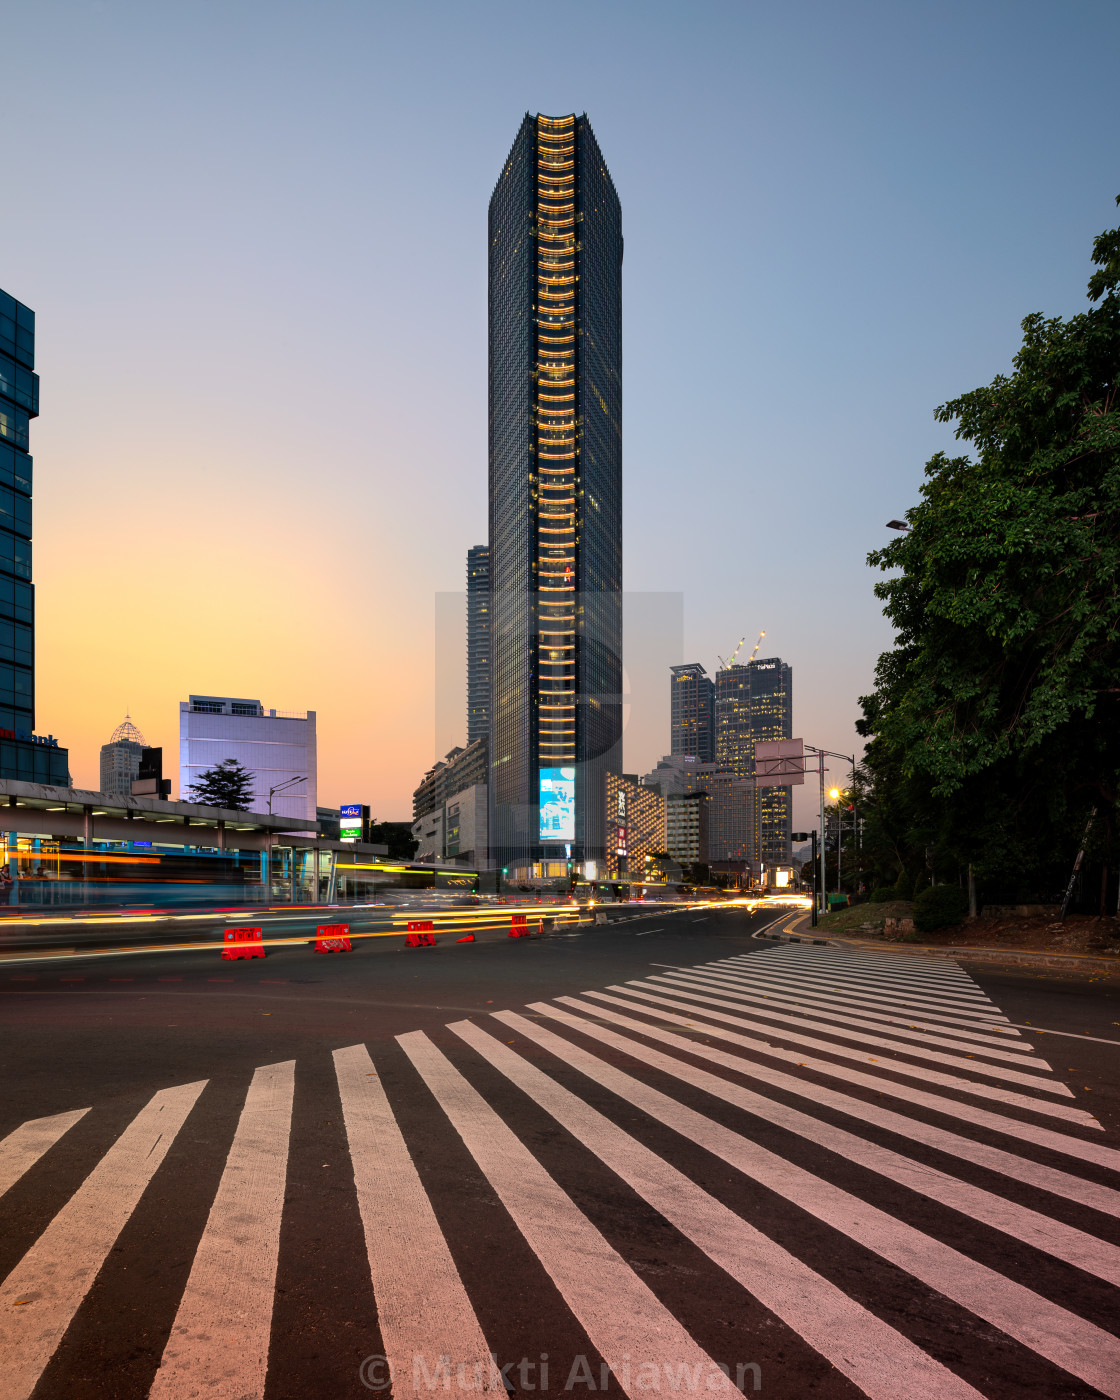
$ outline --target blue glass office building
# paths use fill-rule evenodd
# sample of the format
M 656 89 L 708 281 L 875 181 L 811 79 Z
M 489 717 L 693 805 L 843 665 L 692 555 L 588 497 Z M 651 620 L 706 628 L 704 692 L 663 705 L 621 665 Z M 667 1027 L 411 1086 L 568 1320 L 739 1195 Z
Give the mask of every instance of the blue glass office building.
M 495 864 L 517 870 L 528 863 L 605 858 L 605 772 L 621 769 L 622 597 L 621 277 L 623 250 L 620 203 L 587 117 L 526 115 L 497 182 L 489 209 L 489 509 L 491 658 L 490 739 L 490 844 Z
M 32 459 L 29 453 L 29 423 L 38 414 L 39 384 L 34 369 L 35 313 L 6 293 L 0 290 L 0 778 L 66 786 L 68 782 L 68 753 L 49 739 L 34 738 L 34 597 L 32 581 Z

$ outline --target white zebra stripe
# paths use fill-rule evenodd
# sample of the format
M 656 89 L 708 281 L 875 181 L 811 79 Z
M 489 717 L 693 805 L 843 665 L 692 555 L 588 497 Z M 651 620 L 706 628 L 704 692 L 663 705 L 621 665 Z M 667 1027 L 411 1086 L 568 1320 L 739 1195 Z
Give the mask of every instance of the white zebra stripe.
M 904 1030 L 936 1033 L 932 1042 L 955 1048 L 966 1046 L 985 1047 L 983 1053 L 995 1055 L 996 1051 L 986 1047 L 998 1047 L 998 1056 L 1011 1062 L 1044 1063 L 1037 1057 L 1035 1046 L 1025 1039 L 1011 1039 L 1004 1035 L 995 1035 L 861 1008 L 854 1008 L 850 1000 L 837 998 L 825 999 L 820 994 L 768 989 L 754 990 L 742 981 L 697 974 L 662 974 L 650 974 L 647 980 L 679 988 L 718 989 L 726 994 L 753 1001 L 761 999 L 771 1000 L 780 1006 L 804 1007 L 832 1016 L 840 1016 L 843 1011 L 858 1009 L 858 1018 L 852 1018 L 852 1023 L 899 1033 Z
M 4 1400 L 27 1400 L 128 1219 L 205 1085 L 203 1081 L 158 1092 L 132 1121 L 0 1287 L 0 1361 Z
M 490 1350 L 377 1073 L 363 1044 L 333 1051 L 336 1071 L 377 1308 L 378 1321 L 395 1399 L 431 1394 L 430 1378 L 440 1374 L 441 1356 L 455 1358 L 456 1372 L 472 1379 L 472 1390 L 507 1394 L 491 1361 Z
M 858 1027 L 849 1029 L 851 1018 L 834 1015 L 827 1019 L 820 1019 L 819 1013 L 792 1014 L 788 1008 L 767 1005 L 764 999 L 756 996 L 750 1005 L 675 985 L 667 988 L 652 980 L 645 981 L 636 980 L 625 985 L 650 992 L 673 993 L 676 998 L 685 997 L 690 1001 L 765 1017 L 785 1025 L 801 1026 L 859 1044 L 883 1048 L 920 1059 L 994 1077 L 1065 1097 L 1074 1097 L 1068 1087 L 1058 1081 L 1024 1071 L 927 1048 L 923 1045 L 908 1043 L 916 1039 L 928 1042 L 930 1037 L 923 1036 L 892 1039 L 885 1035 L 868 1034 L 866 1030 Z M 1049 1070 L 1048 1065 L 1032 1060 L 1029 1069 Z M 1021 1063 L 1021 1056 L 1003 1054 L 1000 1059 Z M 980 1049 L 975 1053 L 995 1056 L 1000 1053 Z M 871 1026 L 872 1031 L 884 1031 L 883 1027 Z
M 1031 1123 L 1027 1123 L 909 1085 L 900 1084 L 866 1073 L 711 1027 L 709 1033 L 772 1058 L 782 1059 L 851 1083 L 922 1106 L 1085 1161 L 1120 1171 L 1120 1151 Z M 740 1056 L 728 1054 L 676 1034 L 657 1025 L 627 1017 L 595 1003 L 584 1002 L 575 997 L 561 996 L 555 1000 L 589 1015 L 624 1027 L 652 1039 L 660 1040 L 690 1054 L 709 1059 L 744 1074 L 757 1078 L 762 1067 Z M 691 1028 L 689 1021 L 661 1012 L 658 1018 Z
M 753 977 L 693 973 L 689 976 L 705 976 L 730 988 L 776 988 L 779 992 L 811 996 L 824 1002 L 879 1015 L 893 1014 L 910 1022 L 919 1017 L 936 1028 L 943 1025 L 954 1033 L 980 1033 L 1006 1036 L 1009 1042 L 1016 1042 L 1020 1037 L 1020 1030 L 990 1019 L 980 1019 L 970 1016 L 949 1014 L 923 1007 L 919 1009 L 909 1008 L 893 997 L 884 997 L 874 993 L 833 991 L 791 974 L 785 977 L 769 976 Z
M 254 1072 L 226 1163 L 161 1362 L 150 1391 L 150 1400 L 180 1400 L 201 1395 L 210 1400 L 260 1400 L 265 1389 L 294 1091 L 294 1060 L 259 1068 Z
M 0 1141 L 0 1197 L 4 1194 L 73 1126 L 87 1113 L 89 1109 L 81 1109 L 27 1121 Z
M 959 1076 L 908 1064 L 894 1059 L 887 1060 L 816 1038 L 726 1013 L 685 1007 L 691 1014 L 752 1030 L 861 1064 L 874 1063 L 882 1071 L 1006 1104 L 1080 1125 L 1100 1129 L 1100 1124 L 1082 1109 L 1033 1098 L 1025 1094 L 963 1079 Z M 696 1028 L 698 1024 L 707 1033 L 731 1040 L 731 1034 L 704 1022 L 688 1021 L 667 1011 L 661 1011 L 660 1006 L 681 1008 L 681 1002 L 651 994 L 614 987 L 613 992 L 626 992 L 631 1001 L 604 993 L 588 991 L 583 995 L 654 1015 L 652 1007 L 634 1006 L 634 998 L 658 1007 L 656 1014 L 662 1019 Z
M 800 1207 L 805 1212 L 890 1262 L 1062 1368 L 1120 1400 L 1120 1340 L 1064 1308 L 840 1188 L 588 1054 L 562 1042 L 564 1061 L 654 1119 Z M 706 1194 L 594 1109 L 469 1021 L 449 1026 L 616 1172 L 627 1180 L 663 1214 L 681 1229 L 682 1199 Z M 744 1222 L 720 1205 L 708 1228 L 708 1239 L 728 1258 L 739 1254 Z M 650 1176 L 660 1172 L 660 1191 L 651 1188 Z M 634 1154 L 643 1161 L 630 1167 Z
M 901 1335 L 746 1222 L 599 1113 L 468 1021 L 449 1026 L 516 1084 L 757 1299 L 796 1330 L 799 1335 L 874 1400 L 912 1400 L 915 1395 L 977 1396 L 977 1392 Z
M 583 1023 L 573 1028 L 709 1094 L 907 1188 L 1114 1285 L 1120 1286 L 1120 1249 L 1104 1240 L 897 1152 L 679 1060 L 610 1031 Z M 604 1062 L 514 1012 L 498 1012 L 495 1018 L 595 1079 Z M 640 1106 L 641 1095 L 656 1093 L 636 1079 L 638 1099 L 618 1087 L 613 1090 Z M 612 1069 L 612 1086 L 632 1078 Z
M 396 1037 L 569 1307 L 628 1395 L 643 1396 L 634 1384 L 625 1384 L 632 1366 L 655 1365 L 659 1374 L 679 1374 L 680 1367 L 700 1367 L 698 1374 L 709 1376 L 719 1369 L 524 1146 L 504 1122 L 422 1031 Z

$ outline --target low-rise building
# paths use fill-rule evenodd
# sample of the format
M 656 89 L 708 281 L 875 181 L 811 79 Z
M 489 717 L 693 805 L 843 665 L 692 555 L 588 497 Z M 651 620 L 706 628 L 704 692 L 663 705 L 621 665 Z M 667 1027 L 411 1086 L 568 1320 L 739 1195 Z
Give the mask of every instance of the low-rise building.
M 317 762 L 316 711 L 287 712 L 264 708 L 257 699 L 194 695 L 180 705 L 180 797 L 189 802 L 195 785 L 206 771 L 229 758 L 237 761 L 254 776 L 251 812 L 287 816 L 315 825 L 317 818 Z

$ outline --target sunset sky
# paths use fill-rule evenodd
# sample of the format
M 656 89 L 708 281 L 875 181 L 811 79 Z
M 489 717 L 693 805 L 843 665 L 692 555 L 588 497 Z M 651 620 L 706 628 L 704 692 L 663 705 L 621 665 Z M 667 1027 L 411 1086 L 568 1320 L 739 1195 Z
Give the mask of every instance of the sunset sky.
M 450 732 L 435 680 L 453 689 L 464 664 L 461 638 L 436 633 L 437 596 L 463 589 L 466 549 L 486 540 L 486 211 L 491 190 L 524 112 L 588 113 L 622 199 L 624 226 L 624 566 L 635 639 L 626 769 L 646 770 L 668 746 L 668 663 L 728 656 L 741 635 L 793 664 L 795 734 L 851 753 L 859 700 L 890 637 L 864 558 L 916 497 L 926 458 L 953 442 L 932 409 L 1008 368 L 1025 314 L 1081 311 L 1093 236 L 1117 222 L 1116 62 L 1120 9 L 1109 2 L 765 3 L 383 3 L 118 0 L 2 0 L 5 190 L 0 228 L 0 286 L 36 310 L 42 417 L 34 424 L 38 730 L 69 746 L 74 783 L 96 788 L 98 749 L 128 709 L 177 782 L 178 702 L 192 692 L 254 697 L 277 709 L 319 712 L 319 802 L 367 801 L 380 819 L 410 817 L 412 790 Z

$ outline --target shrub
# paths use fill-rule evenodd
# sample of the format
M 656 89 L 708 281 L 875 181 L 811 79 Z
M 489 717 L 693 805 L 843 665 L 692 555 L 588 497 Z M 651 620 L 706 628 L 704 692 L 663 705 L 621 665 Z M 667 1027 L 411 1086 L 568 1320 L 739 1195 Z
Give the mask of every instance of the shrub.
M 884 886 L 873 891 L 870 897 L 870 902 L 874 904 L 892 902 L 898 897 L 894 886 Z
M 962 923 L 968 911 L 968 897 L 965 891 L 954 885 L 935 885 L 921 892 L 915 900 L 914 914 L 915 928 L 923 934 Z
M 914 889 L 913 879 L 905 869 L 900 873 L 894 888 L 894 897 L 899 900 L 908 900 L 913 897 Z

